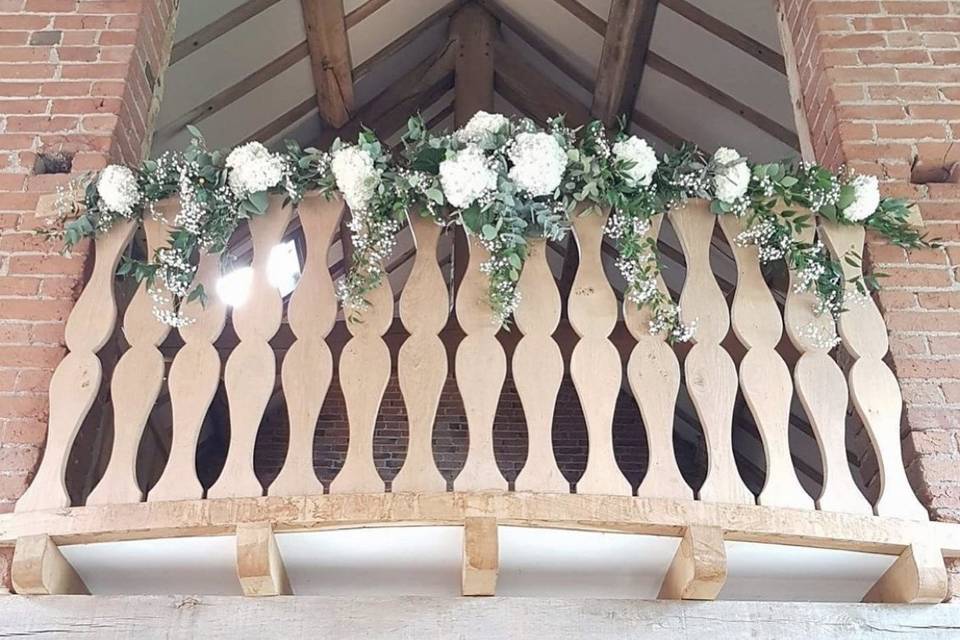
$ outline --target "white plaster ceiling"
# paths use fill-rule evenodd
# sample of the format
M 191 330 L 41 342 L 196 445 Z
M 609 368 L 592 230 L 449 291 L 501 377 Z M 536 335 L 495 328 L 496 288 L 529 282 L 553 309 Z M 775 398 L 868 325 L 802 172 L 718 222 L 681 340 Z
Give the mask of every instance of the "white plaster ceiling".
M 276 534 L 294 594 L 305 595 L 385 596 L 459 596 L 463 529 L 455 526 L 420 526 L 367 528 Z M 679 538 L 628 534 L 501 526 L 499 530 L 500 569 L 496 593 L 503 596 L 654 599 L 679 543 Z M 234 595 L 241 593 L 235 571 L 235 539 L 231 536 L 126 541 L 66 546 L 60 548 L 94 594 L 160 595 L 167 594 Z M 742 542 L 727 542 L 728 577 L 719 599 L 736 600 L 858 602 L 894 560 L 894 556 Z

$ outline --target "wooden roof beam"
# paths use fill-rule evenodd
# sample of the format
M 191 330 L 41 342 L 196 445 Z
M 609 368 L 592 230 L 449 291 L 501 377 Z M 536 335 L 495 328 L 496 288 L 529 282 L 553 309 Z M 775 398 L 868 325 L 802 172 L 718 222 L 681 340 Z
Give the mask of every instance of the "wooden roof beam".
M 593 77 L 568 60 L 564 55 L 509 9 L 502 6 L 494 0 L 480 0 L 481 4 L 490 10 L 492 14 L 540 55 L 577 83 L 581 87 L 592 94 L 595 86 Z M 633 123 L 651 133 L 674 147 L 678 147 L 683 141 L 682 137 L 635 108 L 632 114 Z
M 785 57 L 769 47 L 704 11 L 686 0 L 660 0 L 663 5 L 684 18 L 748 54 L 780 73 L 786 74 Z
M 631 117 L 637 99 L 653 30 L 658 0 L 613 0 L 611 4 L 597 76 L 590 114 L 601 121 L 608 127 L 612 127 L 619 116 Z
M 718 105 L 734 113 L 774 138 L 795 149 L 800 149 L 797 134 L 775 120 L 756 110 L 675 64 L 651 51 L 646 61 L 650 67 L 697 93 Z
M 455 41 L 449 40 L 437 51 L 400 78 L 371 100 L 352 118 L 343 126 L 338 129 L 326 129 L 315 143 L 324 149 L 337 137 L 348 139 L 355 137 L 364 125 L 369 126 L 383 135 L 390 135 L 399 129 L 408 114 L 416 111 L 409 106 L 418 104 L 424 93 L 442 85 L 448 90 L 452 85 L 457 49 Z M 390 123 L 396 121 L 400 114 L 404 120 L 392 128 Z
M 386 5 L 391 0 L 368 0 L 345 15 L 345 25 L 348 30 Z
M 341 127 L 350 120 L 354 104 L 352 66 L 346 30 L 343 0 L 301 0 L 316 94 L 316 100 L 322 120 L 334 127 Z
M 794 148 L 799 148 L 796 134 L 776 121 L 746 105 L 694 75 L 651 51 L 647 56 L 647 64 L 659 72 L 684 85 L 722 107 L 728 109 L 777 139 Z M 585 7 L 577 0 L 554 0 L 568 10 L 589 28 L 602 36 L 606 36 L 607 24 L 604 20 Z
M 194 33 L 175 43 L 172 47 L 170 65 L 174 64 L 213 41 L 249 19 L 254 17 L 279 2 L 279 0 L 250 0 L 223 15 Z
M 557 86 L 541 72 L 523 61 L 522 57 L 502 40 L 496 40 L 494 48 L 497 62 L 495 70 L 494 81 L 495 90 L 510 102 L 525 112 L 532 118 L 542 123 L 560 113 L 564 113 L 568 124 L 575 127 L 585 125 L 590 119 L 589 111 L 584 105 Z

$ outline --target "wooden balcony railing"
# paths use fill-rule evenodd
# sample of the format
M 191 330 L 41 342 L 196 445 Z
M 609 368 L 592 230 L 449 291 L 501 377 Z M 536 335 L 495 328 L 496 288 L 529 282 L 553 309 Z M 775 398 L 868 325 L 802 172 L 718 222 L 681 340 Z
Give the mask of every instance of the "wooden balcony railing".
M 71 506 L 64 475 L 79 428 L 99 396 L 102 374 L 98 353 L 116 329 L 117 315 L 113 278 L 121 254 L 133 238 L 133 222 L 117 226 L 96 241 L 95 265 L 87 285 L 66 325 L 67 354 L 52 378 L 48 441 L 39 470 L 12 514 L 0 516 L 0 543 L 16 543 L 14 578 L 26 592 L 68 590 L 70 580 L 51 583 L 43 568 L 55 565 L 57 544 L 237 532 L 242 558 L 261 558 L 268 569 L 276 560 L 270 532 L 384 524 L 466 524 L 464 593 L 489 592 L 491 524 L 606 530 L 683 537 L 679 552 L 665 580 L 662 596 L 711 597 L 721 583 L 724 539 L 865 551 L 900 556 L 868 596 L 876 600 L 939 601 L 947 589 L 943 558 L 960 556 L 960 525 L 932 522 L 907 482 L 900 447 L 901 396 L 896 380 L 883 359 L 887 351 L 886 329 L 876 306 L 867 298 L 838 321 L 850 363 L 846 374 L 808 327 L 833 332 L 830 315 L 814 316 L 811 294 L 787 292 L 782 319 L 776 299 L 761 276 L 756 249 L 732 242 L 741 229 L 735 217 L 716 218 L 704 202 L 692 201 L 668 215 L 681 244 L 687 269 L 680 300 L 686 318 L 698 320 L 693 346 L 675 350 L 657 335 L 650 335 L 645 312 L 626 303 L 621 316 L 634 341 L 629 358 L 624 364 L 610 337 L 619 317 L 617 298 L 603 271 L 602 236 L 606 215 L 584 215 L 575 219 L 574 232 L 580 257 L 567 305 L 570 326 L 578 335 L 567 370 L 554 336 L 561 315 L 561 296 L 546 259 L 543 241 L 533 241 L 521 279 L 515 330 L 521 334 L 510 366 L 528 426 L 529 456 L 511 491 L 494 458 L 493 420 L 509 363 L 485 303 L 486 280 L 479 267 L 487 255 L 472 242 L 466 274 L 456 296 L 456 318 L 464 334 L 452 364 L 438 335 L 449 319 L 449 299 L 436 252 L 441 229 L 424 218 L 410 216 L 416 246 L 414 265 L 399 300 L 399 317 L 408 334 L 395 362 L 409 421 L 407 455 L 389 493 L 374 464 L 373 429 L 394 362 L 383 337 L 394 320 L 393 296 L 388 279 L 369 297 L 371 304 L 347 325 L 351 336 L 335 365 L 327 339 L 339 315 L 326 257 L 344 209 L 341 201 L 309 196 L 295 209 L 274 200 L 268 213 L 249 222 L 254 276 L 248 301 L 231 314 L 238 341 L 223 366 L 222 381 L 229 401 L 230 439 L 225 468 L 205 495 L 196 470 L 197 437 L 221 380 L 221 359 L 216 347 L 228 309 L 216 298 L 187 305 L 195 321 L 179 330 L 183 342 L 167 371 L 159 348 L 171 329 L 154 318 L 153 299 L 141 285 L 127 307 L 120 324 L 128 346 L 109 380 L 114 424 L 112 451 L 101 479 L 82 506 Z M 289 416 L 289 449 L 280 474 L 264 488 L 253 471 L 256 435 L 276 382 L 276 358 L 269 342 L 281 327 L 285 304 L 267 277 L 267 256 L 298 214 L 306 242 L 305 269 L 285 313 L 295 340 L 281 361 L 280 378 Z M 556 397 L 565 373 L 571 375 L 586 422 L 589 441 L 586 468 L 574 492 L 558 468 L 550 438 Z M 450 493 L 431 449 L 436 410 L 449 368 L 452 367 L 468 421 L 468 455 Z M 312 468 L 314 428 L 333 375 L 342 387 L 349 425 L 349 447 L 340 473 L 324 488 Z M 648 469 L 635 495 L 615 459 L 612 432 L 615 403 L 625 376 L 641 411 L 648 444 Z M 683 479 L 672 448 L 674 413 L 682 374 L 707 442 L 705 482 L 696 494 Z M 146 495 L 136 479 L 138 448 L 152 408 L 165 386 L 172 406 L 172 444 L 162 476 Z M 743 482 L 734 459 L 732 420 L 739 390 L 753 414 L 766 456 L 765 484 L 757 497 Z M 822 493 L 809 495 L 800 484 L 787 440 L 793 394 L 796 391 L 817 440 L 823 469 Z M 879 464 L 879 497 L 873 506 L 856 486 L 846 459 L 845 421 L 849 403 L 864 422 Z M 737 261 L 737 288 L 729 306 L 709 265 L 711 240 L 718 223 Z M 819 234 L 838 255 L 865 242 L 861 228 L 822 225 Z M 202 256 L 196 278 L 212 291 L 219 273 L 217 258 Z M 166 241 L 163 220 L 145 219 L 146 239 L 151 251 Z M 731 326 L 741 348 L 734 356 L 724 346 Z M 788 365 L 782 354 L 783 329 L 795 352 Z M 250 593 L 264 592 L 254 568 Z M 171 219 L 177 204 L 171 200 L 160 209 Z

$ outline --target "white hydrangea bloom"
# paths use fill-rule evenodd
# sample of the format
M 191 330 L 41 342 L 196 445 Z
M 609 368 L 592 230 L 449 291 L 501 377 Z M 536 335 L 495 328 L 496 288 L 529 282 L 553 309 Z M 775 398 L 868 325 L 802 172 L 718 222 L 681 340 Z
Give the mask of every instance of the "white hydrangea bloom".
M 230 170 L 228 176 L 228 183 L 232 192 L 239 198 L 244 198 L 251 194 L 268 190 L 278 185 L 282 179 L 284 167 L 280 156 L 272 153 L 261 143 L 254 141 L 237 147 L 231 151 L 226 160 L 226 167 Z
M 871 216 L 877 209 L 880 203 L 880 197 L 878 177 L 869 175 L 858 175 L 849 183 L 854 188 L 854 201 L 842 211 L 843 218 L 851 222 L 860 222 Z
M 541 132 L 536 133 L 521 133 L 517 135 L 508 150 L 508 156 L 513 165 L 509 172 L 509 176 L 520 189 L 535 197 L 548 195 L 554 192 L 560 185 L 568 162 L 567 155 L 554 136 Z
M 482 150 L 478 146 L 471 145 L 456 153 L 454 158 L 444 160 L 440 165 L 439 170 L 441 185 L 449 203 L 460 210 L 471 206 L 474 202 L 497 188 L 497 174 L 490 166 Z
M 495 134 L 508 124 L 508 120 L 503 114 L 492 114 L 481 110 L 476 113 L 466 124 L 457 131 L 455 135 L 458 140 L 465 143 L 477 144 L 481 142 L 486 138 Z
M 126 217 L 132 215 L 134 207 L 138 204 L 141 198 L 136 176 L 132 170 L 127 167 L 119 165 L 109 165 L 101 171 L 97 184 L 97 192 L 105 209 L 110 212 Z
M 749 167 L 738 151 L 730 148 L 720 147 L 713 156 L 713 163 L 717 168 L 713 180 L 716 198 L 727 203 L 733 203 L 746 194 L 750 182 L 751 172 Z
M 629 138 L 619 141 L 613 145 L 612 150 L 614 155 L 617 160 L 633 163 L 632 167 L 625 172 L 627 181 L 634 186 L 647 186 L 651 184 L 655 172 L 658 166 L 658 161 L 655 150 L 643 139 L 636 136 L 630 136 Z
M 381 175 L 380 170 L 376 168 L 374 160 L 368 152 L 357 146 L 346 146 L 334 152 L 331 159 L 331 170 L 333 174 L 338 188 L 351 210 L 356 211 L 362 211 L 367 208 L 380 183 Z

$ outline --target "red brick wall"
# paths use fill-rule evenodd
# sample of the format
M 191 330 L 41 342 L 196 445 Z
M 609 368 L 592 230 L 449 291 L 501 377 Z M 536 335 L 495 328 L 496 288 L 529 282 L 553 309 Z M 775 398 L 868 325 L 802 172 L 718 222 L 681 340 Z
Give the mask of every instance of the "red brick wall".
M 901 381 L 906 408 L 904 420 L 904 450 L 911 481 L 936 519 L 960 522 L 960 296 L 956 267 L 960 262 L 960 173 L 954 171 L 953 183 L 912 183 L 911 170 L 915 163 L 932 170 L 960 161 L 960 1 L 944 0 L 783 0 L 798 60 L 805 108 L 818 161 L 836 166 L 846 163 L 862 172 L 881 176 L 884 193 L 915 199 L 929 232 L 944 239 L 945 248 L 907 254 L 874 238 L 869 241 L 867 257 L 879 269 L 889 274 L 879 298 L 889 326 L 893 367 Z M 960 594 L 960 581 L 954 580 L 953 594 Z
M 580 404 L 571 380 L 566 377 L 559 393 L 554 418 L 553 445 L 559 468 L 571 482 L 575 482 L 585 470 L 588 445 L 586 426 Z M 452 374 L 448 379 L 439 403 L 433 441 L 434 457 L 450 488 L 466 459 L 468 440 L 466 415 Z M 390 482 L 403 464 L 407 447 L 407 417 L 397 378 L 392 377 L 378 416 L 374 438 L 374 459 L 381 477 Z M 511 484 L 523 466 L 527 455 L 527 429 L 520 400 L 512 380 L 508 378 L 504 386 L 494 424 L 494 445 L 496 460 L 501 471 Z M 343 396 L 336 379 L 332 384 L 320 415 L 314 443 L 314 466 L 321 481 L 328 485 L 342 466 L 347 451 L 348 433 Z M 629 393 L 623 391 L 618 398 L 613 431 L 615 452 L 620 468 L 636 488 L 646 471 L 647 449 L 644 429 L 637 405 Z M 280 471 L 286 454 L 288 427 L 285 412 L 282 407 L 268 418 L 258 435 L 255 454 L 255 469 L 265 487 Z M 680 466 L 695 487 L 702 483 L 704 471 L 695 459 L 696 447 L 678 440 L 677 451 Z M 223 452 L 220 460 L 212 460 L 203 472 L 205 484 L 213 484 L 222 463 Z
M 74 152 L 73 173 L 97 169 L 111 160 L 137 162 L 142 156 L 159 96 L 158 81 L 167 64 L 173 20 L 178 0 L 0 0 L 0 310 L 0 512 L 9 511 L 25 486 L 27 476 L 36 466 L 45 436 L 47 409 L 46 391 L 53 368 L 62 357 L 63 323 L 74 302 L 85 260 L 62 258 L 32 232 L 41 223 L 32 214 L 40 194 L 49 192 L 70 177 L 63 174 L 36 175 L 39 152 Z M 0 550 L 0 590 L 8 581 L 9 550 Z

